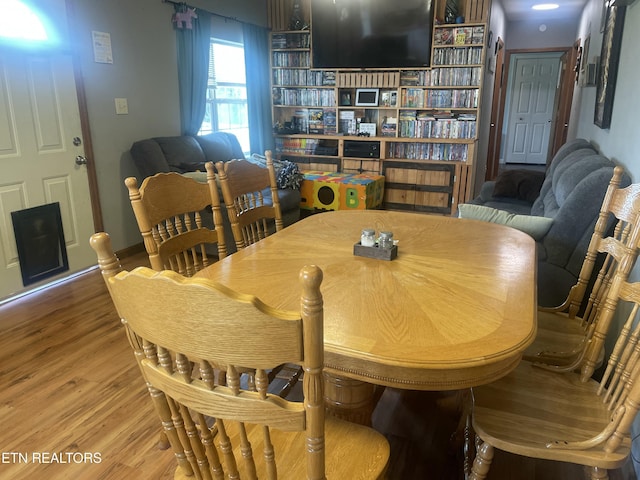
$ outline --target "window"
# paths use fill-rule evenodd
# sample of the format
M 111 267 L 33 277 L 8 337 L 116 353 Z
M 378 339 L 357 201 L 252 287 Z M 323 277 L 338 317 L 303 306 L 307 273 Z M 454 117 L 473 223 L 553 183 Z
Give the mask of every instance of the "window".
M 233 133 L 238 139 L 244 151 L 250 152 L 247 100 L 244 52 L 242 44 L 225 41 L 217 39 L 212 39 L 210 49 L 210 62 L 206 110 L 205 115 L 199 134 L 204 134 L 219 131 Z

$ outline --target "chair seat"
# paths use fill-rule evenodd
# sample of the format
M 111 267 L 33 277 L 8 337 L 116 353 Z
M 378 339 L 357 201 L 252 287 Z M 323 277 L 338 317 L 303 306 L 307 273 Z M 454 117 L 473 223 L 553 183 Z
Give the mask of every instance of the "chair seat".
M 574 442 L 587 440 L 602 432 L 609 423 L 611 413 L 596 394 L 599 385 L 593 380 L 582 383 L 578 374 L 570 373 L 561 374 L 541 369 L 528 362 L 522 362 L 509 376 L 487 385 L 473 388 L 473 428 L 482 439 L 497 448 L 515 454 L 550 460 L 569 462 L 609 469 L 619 468 L 626 460 L 630 452 L 630 438 L 625 438 L 621 446 L 613 453 L 605 453 L 602 446 L 582 450 L 563 448 L 547 448 L 547 443 L 558 441 Z
M 325 421 L 325 448 L 326 479 L 331 480 L 351 480 L 384 478 L 390 452 L 389 444 L 384 436 L 373 429 L 332 417 L 327 417 Z M 306 478 L 305 432 L 283 432 L 272 428 L 271 438 L 278 461 L 278 479 L 302 480 Z M 246 424 L 247 434 L 252 446 L 258 477 L 263 479 L 264 471 L 264 457 L 256 453 L 263 451 L 263 437 L 260 426 Z M 228 434 L 233 445 L 239 445 L 237 423 L 225 422 Z M 186 480 L 195 478 L 186 476 L 179 466 L 175 473 L 174 479 Z M 245 467 L 241 462 L 237 464 L 241 480 L 247 477 Z M 243 458 L 238 447 L 234 451 L 236 459 Z M 286 452 L 286 454 L 278 456 L 278 452 Z M 362 452 L 359 456 L 354 452 Z M 225 464 L 221 456 L 220 461 Z
M 539 310 L 537 313 L 537 332 L 536 339 L 525 351 L 523 356 L 524 360 L 535 361 L 552 358 L 554 359 L 554 364 L 562 364 L 562 357 L 566 358 L 567 362 L 575 357 L 576 355 L 584 345 L 585 335 L 585 331 L 582 325 L 582 318 L 576 317 L 570 319 L 566 313 L 545 312 Z M 548 355 L 552 353 L 557 353 L 560 355 Z

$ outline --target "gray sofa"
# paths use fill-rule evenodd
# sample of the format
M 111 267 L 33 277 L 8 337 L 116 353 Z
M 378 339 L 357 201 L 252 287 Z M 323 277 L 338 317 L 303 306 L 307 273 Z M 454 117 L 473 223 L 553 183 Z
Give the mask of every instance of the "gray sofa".
M 181 136 L 157 137 L 136 141 L 130 149 L 130 153 L 140 175 L 139 184 L 145 178 L 161 172 L 176 172 L 193 176 L 191 172 L 205 172 L 204 164 L 209 161 L 227 161 L 232 159 L 245 158 L 241 147 L 236 137 L 232 134 L 224 132 L 216 132 L 201 136 Z M 300 191 L 293 189 L 281 189 L 278 193 L 284 225 L 285 227 L 300 219 Z M 227 214 L 226 208 L 222 207 L 227 252 L 232 253 L 236 251 L 235 244 Z M 269 203 L 271 194 L 268 189 L 264 193 Z
M 598 154 L 594 146 L 584 139 L 575 139 L 562 146 L 554 157 L 545 175 L 522 171 L 505 172 L 492 182 L 485 182 L 479 194 L 470 204 L 482 205 L 515 214 L 549 218 L 554 219 L 545 235 L 537 239 L 538 253 L 538 304 L 544 306 L 555 306 L 563 301 L 578 277 L 608 184 L 611 179 L 615 165 L 612 161 Z M 622 181 L 622 187 L 631 184 L 630 178 L 625 174 Z

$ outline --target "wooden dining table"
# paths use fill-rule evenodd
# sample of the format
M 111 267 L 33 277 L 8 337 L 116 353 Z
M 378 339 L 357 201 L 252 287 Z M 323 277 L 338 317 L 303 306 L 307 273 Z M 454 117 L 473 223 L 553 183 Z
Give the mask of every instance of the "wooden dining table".
M 324 304 L 325 394 L 328 409 L 335 415 L 366 424 L 370 419 L 376 386 L 416 390 L 457 390 L 488 383 L 507 374 L 517 366 L 524 351 L 536 335 L 536 249 L 534 240 L 524 233 L 505 226 L 460 218 L 392 211 L 370 210 L 366 211 L 332 211 L 312 215 L 202 270 L 197 276 L 211 279 L 243 293 L 253 294 L 272 307 L 299 311 L 300 293 L 298 273 L 307 264 L 319 265 L 324 275 L 321 289 Z M 354 246 L 365 228 L 392 232 L 398 248 L 397 259 L 385 260 L 354 255 Z

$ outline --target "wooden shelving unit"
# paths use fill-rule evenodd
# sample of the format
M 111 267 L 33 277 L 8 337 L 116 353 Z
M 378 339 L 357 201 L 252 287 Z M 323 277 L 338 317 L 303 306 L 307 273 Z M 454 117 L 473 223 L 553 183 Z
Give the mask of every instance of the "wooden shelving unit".
M 310 30 L 295 31 L 287 30 L 287 20 L 278 16 L 288 14 L 287 5 L 280 0 L 271 0 L 269 8 L 272 28 L 271 39 L 271 56 L 273 120 L 277 157 L 296 162 L 302 170 L 314 170 L 376 173 L 385 175 L 385 208 L 448 214 L 455 212 L 458 203 L 470 200 L 473 179 L 487 30 L 485 23 L 445 24 L 433 26 L 431 68 L 339 69 L 315 69 L 311 68 L 312 42 Z M 356 105 L 360 89 L 373 89 L 377 94 L 377 101 L 372 105 Z M 357 136 L 366 130 L 371 136 Z

